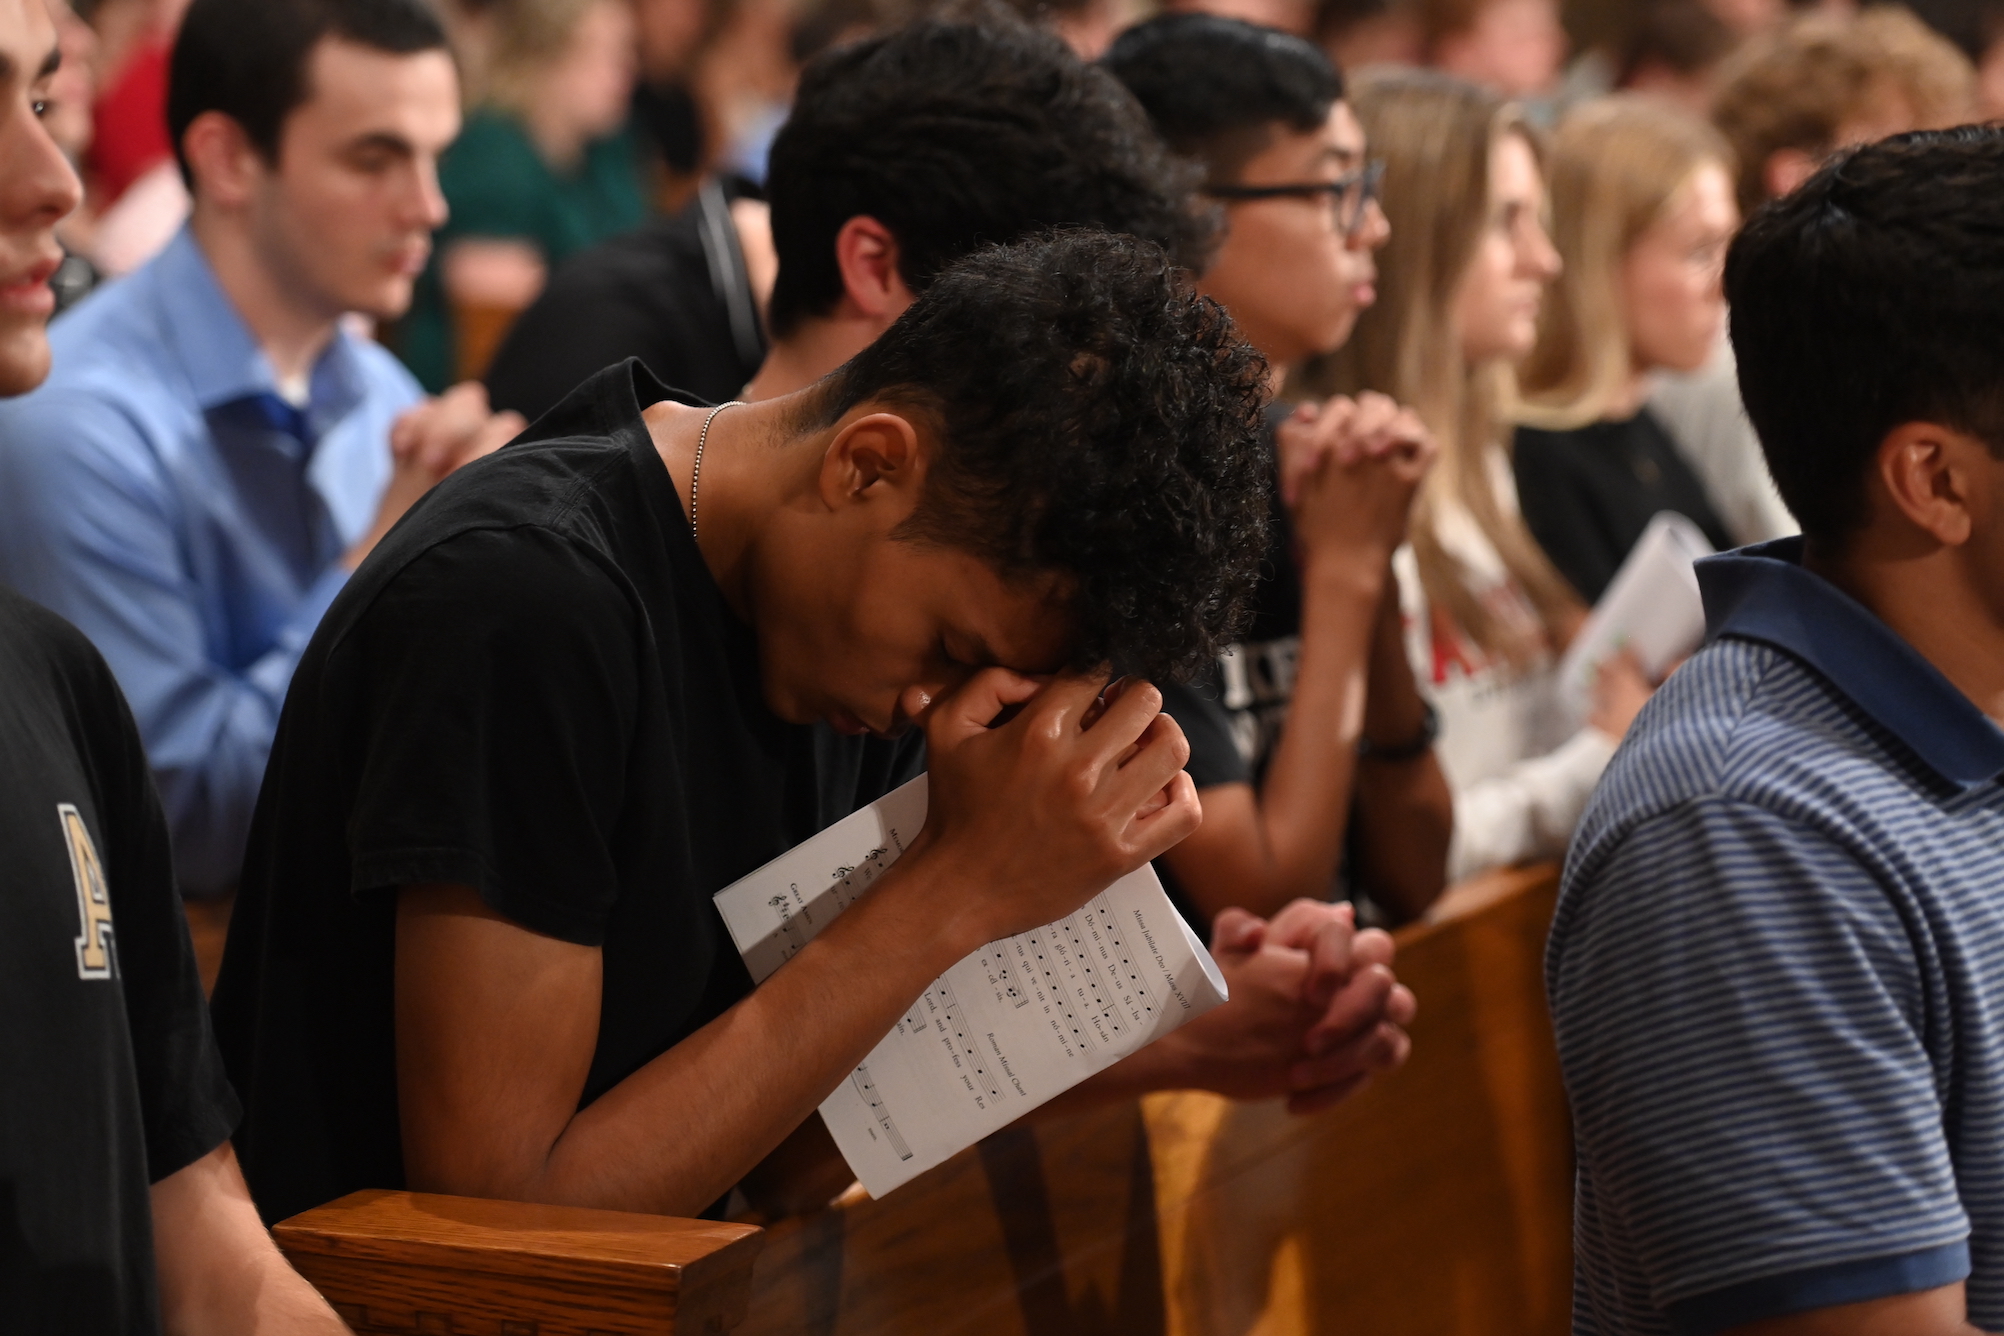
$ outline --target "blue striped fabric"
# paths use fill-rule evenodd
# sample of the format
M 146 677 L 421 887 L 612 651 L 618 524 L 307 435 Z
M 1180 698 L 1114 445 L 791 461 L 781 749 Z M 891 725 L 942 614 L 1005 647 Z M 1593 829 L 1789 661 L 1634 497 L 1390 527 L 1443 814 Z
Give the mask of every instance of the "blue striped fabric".
M 1699 567 L 1714 638 L 1657 692 L 1604 777 L 1573 844 L 1547 955 L 1547 979 L 1578 1142 L 1575 1333 L 1710 1333 L 1769 1317 L 1967 1281 L 1970 1321 L 2004 1331 L 2004 781 L 2004 732 L 1865 608 L 1799 567 L 1799 539 L 1710 560 Z

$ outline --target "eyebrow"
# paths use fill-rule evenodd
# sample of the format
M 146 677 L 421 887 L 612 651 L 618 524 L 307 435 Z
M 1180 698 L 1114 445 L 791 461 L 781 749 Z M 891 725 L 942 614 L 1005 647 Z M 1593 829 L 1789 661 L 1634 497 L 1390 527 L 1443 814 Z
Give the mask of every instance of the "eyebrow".
M 40 82 L 52 76 L 61 65 L 61 55 L 60 46 L 51 48 L 43 60 L 32 82 Z M 10 83 L 18 76 L 18 68 L 11 55 L 0 51 L 0 84 Z
M 413 156 L 417 150 L 406 137 L 385 131 L 371 131 L 358 136 L 346 145 L 346 151 L 386 150 L 405 156 Z

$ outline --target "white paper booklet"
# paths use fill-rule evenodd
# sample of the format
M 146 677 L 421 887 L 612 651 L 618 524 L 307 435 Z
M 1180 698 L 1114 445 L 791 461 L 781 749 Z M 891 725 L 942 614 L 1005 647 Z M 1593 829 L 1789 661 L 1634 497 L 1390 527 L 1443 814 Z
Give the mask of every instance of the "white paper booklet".
M 1684 516 L 1664 511 L 1653 518 L 1569 648 L 1560 666 L 1560 695 L 1577 723 L 1590 711 L 1595 678 L 1601 662 L 1625 648 L 1634 651 L 1644 671 L 1656 681 L 1670 665 L 1699 646 L 1705 631 L 1704 611 L 1693 562 L 1714 552 L 1704 534 Z
M 864 1189 L 879 1197 L 1224 1000 L 1228 989 L 1214 962 L 1169 901 L 1151 867 L 1145 866 L 1109 887 L 1071 916 L 1031 932 L 988 944 L 939 977 L 819 1110 Z M 928 780 L 921 776 L 718 893 L 714 900 L 754 980 L 761 983 L 845 909 L 902 853 L 924 823 Z

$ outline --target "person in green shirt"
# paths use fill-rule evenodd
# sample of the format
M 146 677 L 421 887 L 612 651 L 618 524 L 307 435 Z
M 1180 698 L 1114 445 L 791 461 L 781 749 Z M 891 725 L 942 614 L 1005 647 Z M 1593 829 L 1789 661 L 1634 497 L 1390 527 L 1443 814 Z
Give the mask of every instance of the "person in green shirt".
M 441 387 L 482 369 L 513 317 L 539 294 L 549 272 L 569 255 L 643 222 L 649 210 L 639 147 L 626 121 L 636 69 L 633 17 L 627 0 L 501 0 L 482 18 L 479 88 L 461 135 L 440 162 L 440 186 L 451 212 L 397 339 L 400 353 L 422 384 Z

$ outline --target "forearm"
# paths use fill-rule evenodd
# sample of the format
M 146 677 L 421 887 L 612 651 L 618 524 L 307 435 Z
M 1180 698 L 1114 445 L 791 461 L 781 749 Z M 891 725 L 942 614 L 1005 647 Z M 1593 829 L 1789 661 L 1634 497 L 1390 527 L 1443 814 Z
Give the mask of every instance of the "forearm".
M 874 1047 L 933 979 L 980 944 L 970 934 L 925 912 L 936 881 L 921 866 L 895 867 L 862 899 L 749 996 L 576 1113 L 540 1159 L 530 1158 L 510 1180 L 452 1187 L 511 1198 L 695 1216 L 722 1195 L 786 1139 Z
M 1295 898 L 1327 898 L 1342 854 L 1356 773 L 1357 746 L 1367 714 L 1366 684 L 1373 624 L 1387 575 L 1383 562 L 1311 557 L 1304 570 L 1302 630 L 1293 695 L 1285 725 L 1259 790 L 1258 811 L 1263 856 L 1252 868 L 1234 904 L 1261 915 L 1270 915 Z
M 1373 898 L 1404 920 L 1420 916 L 1444 888 L 1454 817 L 1453 796 L 1432 748 L 1413 758 L 1396 754 L 1424 733 L 1427 706 L 1420 694 L 1406 652 L 1396 579 L 1388 579 L 1371 648 L 1364 733 L 1376 753 L 1361 760 L 1354 818 L 1357 824 L 1353 846 L 1358 880 Z
M 348 1330 L 316 1291 L 289 1265 L 261 1224 L 228 1142 L 207 1156 L 153 1185 L 151 1193 L 155 1253 L 164 1331 L 173 1336 L 333 1336 Z

